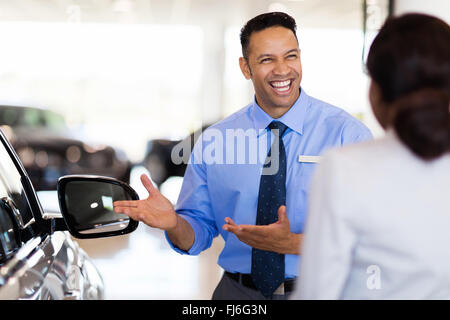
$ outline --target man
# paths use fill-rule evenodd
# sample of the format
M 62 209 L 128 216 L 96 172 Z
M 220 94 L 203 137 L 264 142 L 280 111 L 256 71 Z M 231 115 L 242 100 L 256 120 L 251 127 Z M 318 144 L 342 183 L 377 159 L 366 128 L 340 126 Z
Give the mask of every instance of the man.
M 241 31 L 241 40 L 243 56 L 239 61 L 243 76 L 254 83 L 255 97 L 253 103 L 207 129 L 194 147 L 177 204 L 176 209 L 155 189 L 147 176 L 140 177 L 150 194 L 146 200 L 115 202 L 115 211 L 123 213 L 150 226 L 165 230 L 168 242 L 178 253 L 195 255 L 210 247 L 213 239 L 220 233 L 226 242 L 218 262 L 225 272 L 213 295 L 213 299 L 288 299 L 297 275 L 303 226 L 305 220 L 308 185 L 319 155 L 328 148 L 370 139 L 371 133 L 364 125 L 344 111 L 308 96 L 300 86 L 302 75 L 299 46 L 296 34 L 296 24 L 293 18 L 286 14 L 273 12 L 260 15 L 248 21 Z M 257 150 L 248 146 L 244 149 L 229 142 L 243 135 L 250 145 L 256 141 L 263 151 L 262 162 L 249 161 Z M 238 161 L 243 151 L 245 162 Z

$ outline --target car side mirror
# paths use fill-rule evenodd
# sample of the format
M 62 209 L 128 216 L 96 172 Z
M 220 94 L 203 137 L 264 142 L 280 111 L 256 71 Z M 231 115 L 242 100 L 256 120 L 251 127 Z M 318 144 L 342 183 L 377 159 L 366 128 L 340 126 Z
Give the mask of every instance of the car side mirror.
M 63 218 L 71 235 L 79 239 L 106 237 L 126 234 L 135 230 L 139 223 L 125 215 L 117 213 L 113 211 L 113 202 L 120 200 L 139 200 L 137 193 L 128 185 L 116 179 L 107 177 L 82 175 L 70 175 L 59 178 L 57 187 L 59 204 Z

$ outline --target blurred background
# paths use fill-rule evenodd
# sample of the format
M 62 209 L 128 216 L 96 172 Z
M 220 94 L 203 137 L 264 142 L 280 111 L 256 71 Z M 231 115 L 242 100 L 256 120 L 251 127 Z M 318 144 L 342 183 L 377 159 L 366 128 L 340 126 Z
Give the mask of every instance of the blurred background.
M 373 118 L 367 97 L 368 81 L 363 62 L 373 38 L 388 15 L 414 11 L 430 13 L 450 22 L 450 1 L 442 0 L 177 0 L 0 0 L 0 37 L 2 45 L 0 52 L 0 126 L 11 140 L 35 186 L 45 198 L 45 191 L 54 190 L 59 176 L 74 173 L 85 173 L 112 176 L 131 184 L 142 198 L 148 196 L 138 180 L 141 173 L 149 173 L 157 186 L 171 201 L 176 202 L 185 167 L 171 163 L 170 154 L 174 145 L 194 132 L 225 117 L 247 105 L 253 98 L 253 86 L 241 74 L 238 63 L 241 51 L 238 33 L 246 21 L 258 14 L 270 11 L 284 11 L 296 18 L 303 65 L 302 88 L 310 95 L 343 108 L 363 121 L 377 137 L 383 133 Z M 137 231 L 129 235 L 115 238 L 77 241 L 93 259 L 104 278 L 107 299 L 209 299 L 222 273 L 216 262 L 224 240 L 217 238 L 210 249 L 196 257 L 182 256 L 169 249 L 162 232 L 141 225 Z

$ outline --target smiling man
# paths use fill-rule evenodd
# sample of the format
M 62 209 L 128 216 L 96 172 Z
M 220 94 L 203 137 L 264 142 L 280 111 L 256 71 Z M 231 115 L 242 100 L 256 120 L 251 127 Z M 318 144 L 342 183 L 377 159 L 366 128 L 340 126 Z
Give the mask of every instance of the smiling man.
M 253 83 L 257 103 L 265 112 L 275 119 L 279 118 L 287 112 L 293 105 L 300 95 L 299 89 L 302 76 L 302 72 L 300 56 L 300 51 L 295 33 L 290 29 L 280 26 L 275 26 L 248 34 L 251 30 L 243 30 L 241 37 L 244 57 L 241 57 L 239 61 L 242 72 L 247 80 L 251 79 Z
M 252 81 L 255 92 L 254 101 L 244 108 L 207 129 L 194 147 L 186 172 L 176 208 L 155 189 L 147 176 L 140 177 L 149 192 L 148 199 L 136 201 L 121 201 L 113 203 L 117 212 L 124 213 L 151 226 L 165 230 L 168 242 L 178 253 L 196 255 L 210 247 L 213 239 L 220 233 L 226 243 L 217 263 L 226 270 L 213 295 L 213 299 L 287 299 L 293 289 L 301 256 L 300 247 L 307 208 L 307 198 L 310 178 L 322 152 L 329 148 L 370 139 L 372 134 L 364 125 L 343 110 L 308 96 L 300 86 L 302 75 L 300 51 L 296 34 L 296 24 L 293 18 L 283 13 L 274 12 L 260 15 L 248 21 L 241 31 L 241 40 L 243 56 L 239 61 L 244 78 Z M 226 137 L 238 138 L 244 134 L 250 145 L 267 146 L 263 153 L 263 160 L 258 162 L 208 161 L 206 155 L 227 155 L 227 159 L 234 159 L 235 152 L 244 154 L 244 159 L 250 159 L 256 149 L 249 147 L 243 148 L 222 140 Z M 230 131 L 237 134 L 229 135 Z

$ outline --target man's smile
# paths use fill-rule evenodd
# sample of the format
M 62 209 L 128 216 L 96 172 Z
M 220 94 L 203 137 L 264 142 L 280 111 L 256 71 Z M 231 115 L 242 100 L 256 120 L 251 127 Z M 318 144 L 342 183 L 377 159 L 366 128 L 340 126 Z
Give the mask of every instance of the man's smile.
M 281 80 L 275 81 L 269 81 L 269 83 L 272 88 L 275 92 L 276 94 L 281 95 L 285 95 L 290 94 L 293 82 L 295 82 L 291 79 L 286 79 L 288 80 L 279 81 Z

